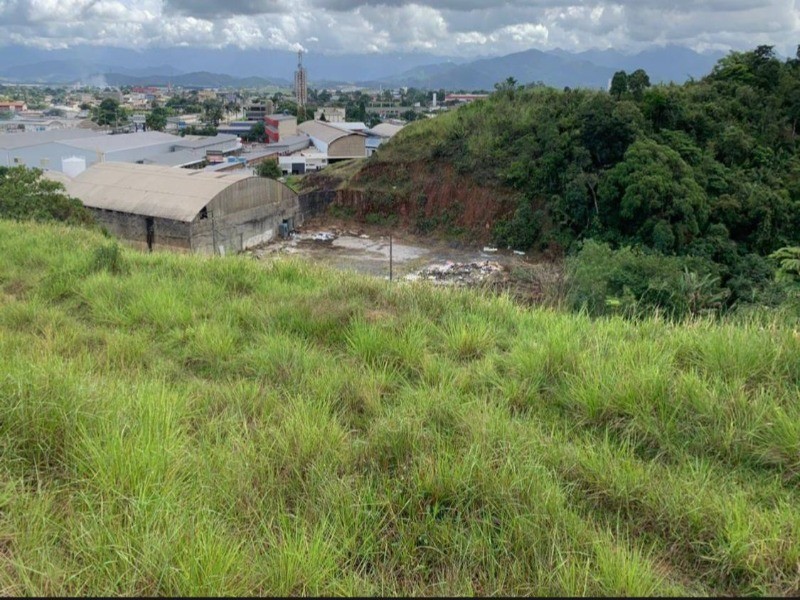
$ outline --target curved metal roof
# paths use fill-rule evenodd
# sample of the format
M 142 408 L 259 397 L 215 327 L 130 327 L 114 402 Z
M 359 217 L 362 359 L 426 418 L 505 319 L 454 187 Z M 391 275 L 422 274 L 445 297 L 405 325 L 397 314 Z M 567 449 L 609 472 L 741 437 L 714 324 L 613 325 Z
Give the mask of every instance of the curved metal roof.
M 258 181 L 258 177 L 232 172 L 210 172 L 140 164 L 106 162 L 95 164 L 69 182 L 65 184 L 68 194 L 77 198 L 87 207 L 168 219 L 186 222 L 191 222 L 205 205 L 230 186 L 247 179 Z
M 359 136 L 363 137 L 365 135 L 359 132 L 350 131 L 330 125 L 320 121 L 307 121 L 298 125 L 298 130 L 308 135 L 313 138 L 317 138 L 328 145 L 341 138 L 349 136 Z

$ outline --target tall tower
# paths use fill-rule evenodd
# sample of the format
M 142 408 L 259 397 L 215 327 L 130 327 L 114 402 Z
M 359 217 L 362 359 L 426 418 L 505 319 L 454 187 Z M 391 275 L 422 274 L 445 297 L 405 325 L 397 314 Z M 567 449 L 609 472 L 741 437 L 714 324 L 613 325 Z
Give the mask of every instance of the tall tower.
M 295 75 L 295 96 L 298 106 L 305 107 L 307 100 L 307 78 L 306 71 L 302 63 L 302 49 L 298 53 L 298 66 Z

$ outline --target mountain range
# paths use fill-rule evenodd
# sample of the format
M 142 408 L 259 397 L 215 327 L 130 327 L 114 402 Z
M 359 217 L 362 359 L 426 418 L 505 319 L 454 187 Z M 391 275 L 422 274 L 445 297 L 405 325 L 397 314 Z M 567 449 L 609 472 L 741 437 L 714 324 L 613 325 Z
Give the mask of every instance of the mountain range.
M 358 85 L 368 87 L 386 87 L 409 86 L 432 89 L 465 90 L 491 90 L 497 82 L 513 76 L 519 83 L 539 82 L 555 86 L 605 88 L 616 70 L 646 69 L 653 83 L 674 81 L 679 82 L 705 75 L 724 53 L 702 54 L 680 46 L 664 46 L 630 54 L 617 50 L 590 50 L 575 54 L 559 49 L 549 51 L 529 50 L 507 55 L 469 60 L 457 57 L 443 57 L 421 53 L 403 53 L 356 55 L 305 55 L 303 60 L 309 74 L 309 86 Z M 288 51 L 262 50 L 175 48 L 136 51 L 118 48 L 77 47 L 50 51 L 18 46 L 0 47 L 4 65 L 0 69 L 0 81 L 27 83 L 107 85 L 167 85 L 190 87 L 243 87 L 290 86 L 298 56 Z

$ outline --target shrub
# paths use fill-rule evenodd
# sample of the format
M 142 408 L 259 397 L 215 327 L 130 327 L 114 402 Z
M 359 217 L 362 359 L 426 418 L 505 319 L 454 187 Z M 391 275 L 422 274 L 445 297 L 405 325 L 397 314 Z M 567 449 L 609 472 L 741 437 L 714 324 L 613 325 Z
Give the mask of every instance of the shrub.
M 619 313 L 633 315 L 657 309 L 675 318 L 720 311 L 731 292 L 720 285 L 721 280 L 714 264 L 704 258 L 667 256 L 655 252 L 626 247 L 616 250 L 604 243 L 588 240 L 582 244 L 578 253 L 567 261 L 569 288 L 569 300 L 573 307 L 579 309 L 585 308 L 592 315 Z

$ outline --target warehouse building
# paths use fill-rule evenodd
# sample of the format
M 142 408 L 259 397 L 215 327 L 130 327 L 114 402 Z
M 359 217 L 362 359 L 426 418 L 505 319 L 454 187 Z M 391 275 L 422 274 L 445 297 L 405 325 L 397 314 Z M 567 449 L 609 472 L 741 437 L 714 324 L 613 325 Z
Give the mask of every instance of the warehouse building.
M 303 222 L 297 194 L 279 181 L 239 173 L 209 172 L 148 165 L 117 163 L 103 163 L 92 166 L 65 184 L 68 193 L 82 201 L 100 223 L 113 234 L 143 249 L 166 249 L 209 254 L 224 254 L 240 251 L 267 241 L 277 235 L 281 229 L 291 229 Z
M 270 143 L 277 143 L 287 138 L 297 136 L 298 132 L 297 119 L 294 115 L 275 114 L 265 116 L 265 132 L 267 139 Z
M 332 125 L 321 121 L 307 121 L 297 126 L 298 131 L 309 136 L 315 147 L 322 153 L 328 156 L 329 161 L 338 159 L 361 158 L 366 156 L 365 134 L 354 131 L 349 131 L 339 126 Z
M 232 135 L 200 136 L 188 136 L 182 137 L 159 132 L 144 132 L 113 135 L 78 129 L 12 134 L 0 136 L 0 166 L 17 166 L 21 165 L 49 170 L 63 171 L 63 159 L 71 157 L 81 158 L 87 166 L 103 162 L 141 162 L 150 161 L 176 165 L 185 163 L 190 155 L 204 159 L 209 152 L 227 154 L 241 149 L 241 143 L 237 137 Z M 184 153 L 179 157 L 164 157 L 170 153 Z

